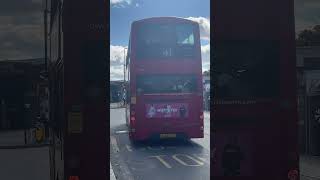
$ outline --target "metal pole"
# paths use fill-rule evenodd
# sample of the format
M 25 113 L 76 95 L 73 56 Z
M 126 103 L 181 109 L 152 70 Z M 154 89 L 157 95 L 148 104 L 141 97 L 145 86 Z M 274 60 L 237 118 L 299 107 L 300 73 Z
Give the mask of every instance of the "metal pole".
M 125 50 L 128 48 L 124 48 L 124 59 L 123 68 L 124 74 L 124 78 L 123 79 L 125 84 L 125 71 L 126 59 Z
M 27 143 L 27 130 L 28 129 L 24 128 L 24 136 L 25 146 Z
M 125 84 L 125 47 L 124 49 L 124 61 L 123 65 L 124 77 L 123 78 Z
M 45 72 L 47 72 L 47 15 L 48 11 L 47 6 L 47 0 L 45 2 L 44 18 L 44 41 L 45 45 L 44 43 L 45 47 Z

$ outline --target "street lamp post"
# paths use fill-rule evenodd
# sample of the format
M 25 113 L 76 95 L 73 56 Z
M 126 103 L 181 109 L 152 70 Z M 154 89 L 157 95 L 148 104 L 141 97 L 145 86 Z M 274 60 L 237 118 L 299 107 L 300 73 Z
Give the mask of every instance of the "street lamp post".
M 125 81 L 123 81 L 122 98 L 124 97 L 125 89 L 126 85 L 125 78 L 125 72 L 126 58 L 125 52 L 127 48 L 125 46 L 124 51 L 124 58 L 123 67 L 124 75 L 123 80 Z M 124 102 L 123 102 L 124 104 L 126 103 Z
M 125 69 L 126 61 L 126 57 L 125 52 L 127 48 L 125 46 L 124 51 L 124 59 L 123 68 L 124 74 L 124 78 L 123 79 L 125 84 Z

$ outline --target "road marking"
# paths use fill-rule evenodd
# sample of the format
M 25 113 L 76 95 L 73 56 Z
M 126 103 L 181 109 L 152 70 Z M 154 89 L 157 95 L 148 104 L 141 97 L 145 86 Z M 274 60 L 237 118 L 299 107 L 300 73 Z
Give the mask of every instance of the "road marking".
M 199 161 L 196 159 L 188 155 L 182 154 L 176 154 L 172 156 L 172 158 L 179 162 L 181 164 L 187 166 L 203 166 L 204 164 L 203 162 Z M 198 164 L 188 164 L 176 156 L 184 156 L 192 160 Z
M 158 156 L 151 156 L 149 157 L 154 157 L 158 159 L 164 166 L 168 168 L 172 168 L 172 166 L 171 166 L 162 158 L 160 157 L 163 156 L 167 156 L 165 155 L 160 155 Z
M 110 179 L 112 180 L 116 180 L 116 176 L 115 175 L 110 161 Z
M 207 159 L 204 158 L 197 154 L 193 154 L 194 156 L 203 162 L 207 162 Z
M 124 134 L 128 133 L 128 130 L 120 130 L 115 132 L 117 134 Z
M 160 149 L 156 148 L 152 148 L 151 146 L 147 146 L 148 149 L 153 150 L 163 150 L 165 148 L 162 146 L 160 146 Z
M 132 152 L 132 150 L 131 146 L 127 145 L 126 146 L 127 150 L 130 152 Z
M 113 148 L 116 152 L 120 152 L 119 148 L 117 144 L 116 138 L 112 136 L 110 136 L 110 141 Z

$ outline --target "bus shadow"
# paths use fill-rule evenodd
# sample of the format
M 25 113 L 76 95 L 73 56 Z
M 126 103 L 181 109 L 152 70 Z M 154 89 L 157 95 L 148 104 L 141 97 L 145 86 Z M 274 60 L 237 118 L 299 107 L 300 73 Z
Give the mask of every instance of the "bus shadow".
M 134 141 L 129 139 L 129 136 L 127 126 L 124 124 L 117 126 L 112 129 L 113 134 L 117 134 L 118 138 L 120 135 L 123 142 L 120 144 L 129 144 L 133 151 L 134 150 L 167 150 L 172 149 L 172 150 L 177 149 L 181 149 L 189 150 L 197 152 L 201 152 L 205 149 L 202 145 L 195 142 L 189 139 L 177 138 L 160 139 L 154 138 L 142 141 Z M 128 137 L 123 137 L 126 136 Z
M 164 139 L 160 140 L 148 140 L 135 142 L 131 141 L 131 146 L 135 148 L 144 148 L 148 147 L 153 149 L 157 149 L 174 148 L 187 148 L 198 149 L 202 149 L 203 147 L 196 143 L 190 140 L 180 139 Z

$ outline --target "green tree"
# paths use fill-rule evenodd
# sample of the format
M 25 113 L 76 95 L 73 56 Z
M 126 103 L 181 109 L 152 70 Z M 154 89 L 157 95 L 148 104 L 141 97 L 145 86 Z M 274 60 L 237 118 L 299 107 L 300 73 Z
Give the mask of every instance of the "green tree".
M 206 75 L 210 75 L 210 70 L 206 71 L 204 71 L 203 73 L 204 77 Z
M 320 25 L 315 25 L 313 28 L 309 29 L 302 30 L 298 35 L 296 40 L 297 46 L 304 46 L 315 45 L 319 45 L 320 43 Z

